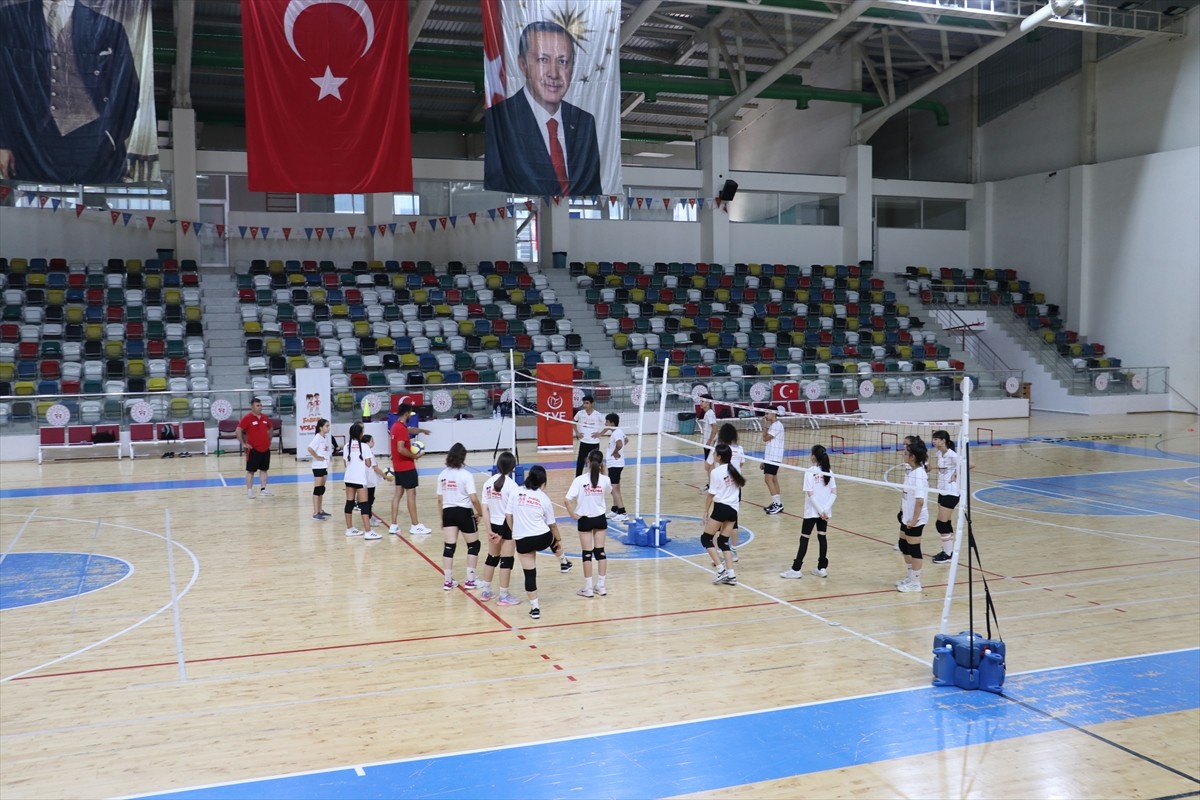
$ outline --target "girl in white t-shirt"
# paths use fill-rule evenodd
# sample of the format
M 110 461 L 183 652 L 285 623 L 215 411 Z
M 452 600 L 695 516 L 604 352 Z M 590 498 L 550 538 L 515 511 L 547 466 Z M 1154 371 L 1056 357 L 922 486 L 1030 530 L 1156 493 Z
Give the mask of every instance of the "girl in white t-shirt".
M 929 486 L 926 464 L 928 456 L 924 442 L 918 438 L 906 446 L 905 452 L 907 464 L 910 468 L 905 480 L 900 514 L 904 532 L 899 542 L 900 550 L 906 562 L 907 572 L 905 578 L 897 582 L 897 589 L 902 592 L 922 592 L 922 586 L 920 580 L 923 561 L 920 538 L 928 518 L 927 498 Z
M 828 561 L 827 528 L 837 491 L 836 482 L 831 473 L 830 462 L 826 449 L 821 445 L 814 445 L 810 452 L 811 465 L 804 475 L 805 506 L 799 547 L 791 568 L 781 573 L 781 578 L 798 579 L 803 577 L 802 563 L 806 555 L 813 529 L 817 529 L 819 550 L 818 565 L 813 574 L 823 578 L 827 576 Z
M 618 414 L 610 413 L 606 415 L 606 430 L 609 440 L 605 456 L 605 468 L 612 485 L 612 512 L 610 516 L 620 522 L 627 522 L 627 515 L 620 486 L 622 473 L 626 464 L 624 450 L 627 440 L 626 434 L 620 427 L 620 419 Z
M 574 479 L 566 494 L 565 503 L 568 513 L 576 520 L 580 539 L 585 583 L 583 588 L 577 591 L 578 596 L 590 598 L 597 594 L 606 596 L 606 570 L 605 537 L 608 525 L 605 510 L 605 496 L 612 491 L 611 481 L 603 472 L 604 457 L 599 450 L 593 450 L 587 456 L 587 471 Z M 594 590 L 592 577 L 593 560 L 595 560 L 599 580 Z
M 536 574 L 536 555 L 539 550 L 549 549 L 561 560 L 563 547 L 553 508 L 553 503 L 543 490 L 547 481 L 546 470 L 540 465 L 533 465 L 528 471 L 524 485 L 513 498 L 507 521 L 511 530 L 523 571 L 525 586 L 531 606 L 529 613 L 531 619 L 540 619 L 540 606 L 538 596 Z
M 453 561 L 457 546 L 458 534 L 462 533 L 467 542 L 467 580 L 462 586 L 469 591 L 476 588 L 476 567 L 480 544 L 478 537 L 478 522 L 482 515 L 479 498 L 476 493 L 474 477 L 464 466 L 467 453 L 465 446 L 456 442 L 448 451 L 444 468 L 439 475 L 437 483 L 437 499 L 444 540 L 443 557 L 444 577 L 443 590 L 450 591 L 459 585 L 453 577 Z
M 373 509 L 376 496 L 376 489 L 381 481 L 386 481 L 390 478 L 380 465 L 377 458 L 367 474 L 367 481 L 365 486 L 368 494 L 368 503 L 371 507 L 371 522 L 372 526 L 386 527 L 387 525 L 378 515 L 374 514 Z M 373 436 L 363 433 L 362 442 L 373 450 L 374 446 Z
M 954 527 L 952 521 L 953 512 L 959 502 L 960 495 L 959 482 L 959 459 L 955 449 L 955 444 L 946 430 L 937 430 L 932 435 L 932 441 L 937 452 L 937 465 L 938 511 L 935 525 L 941 541 L 942 550 L 931 558 L 931 562 L 936 565 L 944 565 L 953 561 L 953 551 Z
M 740 473 L 744 469 L 745 459 L 744 448 L 738 444 L 738 432 L 736 427 L 731 423 L 726 422 L 721 425 L 718 432 L 718 442 L 728 445 L 731 450 L 731 456 L 730 465 Z M 731 537 L 731 551 L 733 561 L 738 561 L 737 547 L 740 536 L 740 528 L 735 520 Z M 709 463 L 715 466 L 714 456 L 711 451 L 708 456 Z
M 784 412 L 783 406 L 766 410 L 762 435 L 764 446 L 763 463 L 759 465 L 764 474 L 764 480 L 772 502 L 763 510 L 770 515 L 777 515 L 784 510 L 780 490 L 778 476 L 779 468 L 785 457 L 785 428 L 778 416 Z
M 515 545 L 507 519 L 513 499 L 517 493 L 518 486 L 512 474 L 516 466 L 516 458 L 510 451 L 500 453 L 495 466 L 497 472 L 484 483 L 481 495 L 482 503 L 490 525 L 488 540 L 488 552 L 482 572 L 476 583 L 481 590 L 479 597 L 484 603 L 498 596 L 497 604 L 506 606 L 519 604 L 520 600 L 509 593 L 511 574 L 514 564 Z M 499 594 L 492 591 L 491 585 L 497 565 L 500 569 Z
M 343 457 L 345 464 L 344 482 L 346 499 L 344 509 L 347 537 L 361 536 L 367 540 L 376 540 L 383 538 L 371 527 L 371 507 L 367 492 L 368 476 L 375 468 L 375 457 L 370 447 L 362 442 L 363 432 L 363 424 L 356 422 L 350 426 L 347 442 L 343 450 Z M 361 530 L 353 526 L 353 512 L 357 504 L 364 528 Z
M 739 470 L 731 463 L 733 452 L 728 444 L 720 443 L 714 449 L 716 463 L 710 475 L 709 489 L 706 494 L 705 527 L 701 537 L 701 543 L 709 554 L 716 574 L 714 584 L 736 585 L 737 581 L 731 549 L 730 540 L 737 523 L 741 489 L 746 482 Z M 714 547 L 714 534 L 717 538 Z
M 314 435 L 308 446 L 307 450 L 312 461 L 312 472 L 314 479 L 314 486 L 312 494 L 313 513 L 312 519 L 320 521 L 328 519 L 331 515 L 323 511 L 323 497 L 325 493 L 329 465 L 332 458 L 332 446 L 329 438 L 330 424 L 329 420 L 321 418 L 317 423 Z

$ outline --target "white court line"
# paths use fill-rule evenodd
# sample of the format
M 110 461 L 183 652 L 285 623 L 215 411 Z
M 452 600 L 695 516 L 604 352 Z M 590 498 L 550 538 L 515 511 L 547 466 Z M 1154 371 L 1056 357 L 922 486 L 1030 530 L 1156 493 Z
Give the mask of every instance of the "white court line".
M 100 530 L 103 523 L 101 518 L 97 518 L 96 527 L 92 537 L 92 545 L 87 555 L 83 569 L 80 574 L 79 581 L 73 597 L 72 609 L 69 619 L 73 624 L 75 620 L 75 616 L 78 606 L 78 599 L 83 593 L 82 591 L 85 583 L 90 563 L 95 552 L 97 542 Z
M 24 520 L 12 541 L 7 545 L 3 553 L 0 553 L 0 565 L 5 559 L 19 540 L 39 509 L 35 507 Z
M 184 654 L 180 617 L 179 602 L 175 572 L 173 554 L 174 547 L 171 537 L 170 508 L 164 510 L 165 516 L 165 535 L 167 546 L 167 553 L 172 612 L 177 655 L 181 682 L 187 682 L 186 662 Z
M 218 473 L 217 476 L 219 479 L 223 488 L 229 487 L 222 473 Z
M 1075 495 L 1041 488 L 1011 484 L 1004 484 L 998 487 L 984 487 L 988 488 L 1001 488 L 1056 499 L 1070 500 L 1082 504 L 1136 512 L 1140 515 L 1151 516 L 1161 515 L 1185 519 L 1193 519 L 1171 513 L 1118 503 L 1092 499 L 1086 496 Z M 1100 513 L 1092 516 L 1111 516 Z
M 1029 524 L 1051 527 L 1092 535 L 1104 537 L 1115 537 L 1185 544 L 1200 545 L 1200 540 L 1181 539 L 1170 537 L 1161 537 L 1116 531 L 1106 531 L 1067 525 L 1060 523 L 1023 516 L 1019 514 L 980 509 L 972 511 L 972 516 L 976 514 Z M 1005 508 L 980 498 L 974 498 L 980 502 L 998 508 Z
M 22 677 L 70 659 L 108 643 L 145 624 L 164 612 L 172 606 L 168 603 L 152 613 L 120 631 L 84 647 L 39 665 L 5 677 L 0 677 L 0 684 Z M 186 594 L 199 578 L 199 561 L 196 555 L 184 545 L 176 542 L 173 546 L 178 547 L 188 554 L 193 564 L 193 575 L 184 590 L 179 593 L 179 598 Z M 133 531 L 162 539 L 165 536 L 146 530 L 118 524 L 106 523 L 112 527 Z M 84 520 L 70 518 L 54 517 L 46 519 L 74 522 L 84 522 Z

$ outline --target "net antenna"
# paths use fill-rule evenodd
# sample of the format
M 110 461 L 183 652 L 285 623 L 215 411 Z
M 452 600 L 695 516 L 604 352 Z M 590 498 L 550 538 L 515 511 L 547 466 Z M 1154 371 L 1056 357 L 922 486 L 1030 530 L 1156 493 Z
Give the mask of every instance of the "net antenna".
M 645 402 L 647 394 L 649 367 L 649 357 L 645 357 L 643 361 L 643 371 L 640 392 L 636 397 L 632 398 L 638 407 L 637 456 L 635 467 L 635 500 L 634 519 L 641 519 L 641 498 L 643 455 L 643 439 L 645 408 Z

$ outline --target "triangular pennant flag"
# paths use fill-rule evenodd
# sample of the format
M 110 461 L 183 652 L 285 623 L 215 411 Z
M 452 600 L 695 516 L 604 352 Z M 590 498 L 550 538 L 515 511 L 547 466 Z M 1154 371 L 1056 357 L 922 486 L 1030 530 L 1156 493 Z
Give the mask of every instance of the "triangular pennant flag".
M 472 224 L 473 225 L 477 224 L 477 212 L 469 212 L 468 216 Z
M 417 226 L 417 221 L 413 220 L 408 223 L 410 228 L 411 232 L 415 234 Z
M 148 230 L 152 230 L 157 218 L 155 217 L 147 216 L 146 219 Z
M 219 239 L 223 240 L 225 236 L 226 225 L 222 224 L 216 224 L 216 234 Z
M 110 211 L 111 220 L 113 225 L 115 225 L 120 216 L 120 212 L 114 211 Z
M 590 199 L 593 204 L 597 204 L 599 203 L 600 195 L 592 195 Z
M 313 235 L 314 229 L 310 227 L 305 227 L 304 230 L 307 238 L 310 242 Z
M 129 222 L 133 215 L 127 212 L 122 214 L 123 225 L 128 227 Z
M 506 205 L 506 209 L 509 216 L 515 216 L 515 209 L 514 205 L 510 203 Z M 532 210 L 532 201 L 528 201 L 527 209 Z
M 323 240 L 324 235 L 325 233 L 325 229 L 319 227 L 315 229 L 318 240 Z
M 668 209 L 670 207 L 671 203 L 671 199 L 667 197 L 664 197 L 663 200 L 664 209 Z
M 372 239 L 376 237 L 376 226 L 368 226 L 367 229 Z
M 640 197 L 636 197 L 636 204 L 639 210 L 643 207 L 644 199 L 644 198 Z
M 379 236 L 383 237 L 388 226 L 384 224 L 381 224 L 377 226 Z M 394 226 L 393 231 L 394 233 Z
M 248 226 L 237 226 L 240 233 L 240 236 L 243 240 L 248 230 Z
M 431 226 L 431 230 L 432 230 L 436 231 L 437 221 L 438 220 L 434 218 L 430 218 L 428 221 Z
M 86 207 L 81 204 L 75 204 L 75 212 L 78 219 L 81 216 Z
M 559 206 L 562 198 L 559 196 L 555 196 L 552 198 L 555 205 Z
M 445 230 L 447 225 L 448 220 L 447 217 L 440 217 L 439 222 L 443 230 Z
M 397 228 L 397 223 L 389 223 L 388 226 L 392 235 L 394 236 L 396 232 Z
M 616 195 L 609 195 L 608 198 L 610 205 L 612 205 L 616 204 L 618 199 Z
M 704 207 L 704 197 L 700 197 L 695 199 L 696 204 L 698 208 L 702 210 Z
M 627 202 L 627 206 L 631 209 L 634 203 L 634 197 L 630 196 L 626 198 Z
M 44 207 L 49 200 L 49 197 L 45 195 L 42 195 L 38 197 L 39 207 L 45 208 Z
M 191 225 L 191 222 L 185 220 L 180 222 L 181 229 L 185 235 L 187 234 Z
M 493 222 L 496 218 L 496 209 L 489 208 L 487 211 L 489 217 Z
M 290 241 L 290 234 L 293 228 L 289 227 L 283 227 L 282 229 L 283 235 L 285 239 Z
M 11 191 L 11 188 L 5 185 L 0 185 L 0 202 L 4 202 L 8 200 L 7 199 Z
M 532 212 L 533 210 L 533 200 L 526 200 L 525 203 L 526 210 Z M 548 206 L 548 199 L 543 201 Z M 511 208 L 510 211 L 511 214 Z
M 502 220 L 506 218 L 506 208 L 502 207 L 497 209 L 497 211 Z
M 694 207 L 696 204 L 696 198 L 692 197 L 693 198 L 688 198 L 688 202 L 690 206 Z
M 262 237 L 264 240 L 268 238 L 270 230 L 270 227 L 260 227 Z
M 199 238 L 204 223 L 197 221 L 193 225 L 195 235 Z
M 456 228 L 456 225 L 457 215 L 451 215 L 449 218 L 450 224 L 452 228 Z
M 257 239 L 258 234 L 260 229 L 259 226 L 250 226 L 250 231 L 252 239 Z
M 327 238 L 334 239 L 334 227 L 326 227 L 326 234 Z
M 356 226 L 348 226 L 347 231 L 349 232 L 350 238 L 355 239 Z
M 32 205 L 36 195 L 32 192 L 24 192 L 26 203 Z
M 56 213 L 61 203 L 61 200 L 58 198 L 53 198 L 51 201 L 52 209 Z

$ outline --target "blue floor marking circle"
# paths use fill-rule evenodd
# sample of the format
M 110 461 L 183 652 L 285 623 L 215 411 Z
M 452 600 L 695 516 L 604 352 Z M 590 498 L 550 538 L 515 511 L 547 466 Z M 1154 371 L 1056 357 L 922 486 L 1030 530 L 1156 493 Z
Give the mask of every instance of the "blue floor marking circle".
M 609 559 L 651 559 L 698 556 L 706 552 L 699 541 L 703 520 L 700 516 L 663 515 L 662 519 L 667 523 L 667 533 L 670 541 L 661 548 L 624 545 L 622 541 L 628 530 L 628 524 L 609 519 L 604 552 Z M 556 518 L 564 542 L 566 556 L 579 558 L 578 532 L 575 520 L 568 516 Z M 755 538 L 753 532 L 745 527 L 740 527 L 738 548 L 744 547 Z M 648 526 L 654 524 L 656 518 L 651 514 L 642 517 Z
M 133 566 L 129 562 L 111 556 L 69 552 L 10 553 L 0 561 L 0 611 L 66 599 L 112 586 L 132 574 Z

